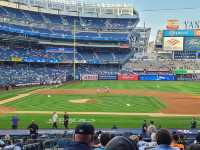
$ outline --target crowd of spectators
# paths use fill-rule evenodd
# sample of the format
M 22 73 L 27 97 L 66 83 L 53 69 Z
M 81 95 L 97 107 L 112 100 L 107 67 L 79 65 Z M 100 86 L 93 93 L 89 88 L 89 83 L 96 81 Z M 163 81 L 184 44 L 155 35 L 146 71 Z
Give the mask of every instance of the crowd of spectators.
M 64 82 L 67 80 L 67 76 L 71 74 L 72 68 L 66 65 L 62 66 L 53 65 L 37 64 L 30 64 L 32 65 L 26 64 L 0 64 L 0 84 L 1 86 L 10 85 L 16 85 L 21 86 L 19 85 L 37 84 L 59 84 Z
M 116 136 L 113 134 L 105 132 L 98 132 L 95 134 L 94 128 L 92 125 L 88 124 L 83 124 L 79 125 L 75 128 L 74 141 L 67 144 L 65 148 L 65 150 L 93 150 L 91 149 L 98 150 L 151 150 L 149 149 L 156 150 L 184 150 L 186 149 L 191 150 L 195 150 L 194 147 L 200 147 L 199 143 L 198 145 L 200 134 L 197 135 L 196 140 L 193 144 L 186 144 L 183 138 L 176 132 L 171 133 L 169 130 L 165 129 L 160 129 L 156 130 L 151 133 L 150 134 L 151 139 L 150 141 L 146 141 L 144 140 L 142 135 L 131 135 L 127 136 L 127 135 Z M 151 127 L 153 125 L 150 125 L 150 129 Z
M 76 26 L 80 29 L 86 29 L 84 30 L 90 29 L 102 31 L 100 30 L 124 30 L 124 31 L 131 27 L 135 25 L 136 20 L 134 19 L 118 19 L 95 18 L 83 17 L 77 16 L 79 17 L 71 16 L 56 15 L 54 14 L 40 13 L 11 8 L 5 7 L 1 7 L 0 10 L 1 16 L 0 18 L 6 18 L 10 20 L 8 21 L 12 21 L 17 20 L 18 23 L 25 25 L 34 27 L 38 27 L 38 25 L 41 27 L 56 30 L 64 30 L 68 29 L 68 31 L 72 29 L 73 29 L 74 23 L 75 22 L 76 22 Z
M 200 61 L 196 60 L 176 60 L 166 59 L 164 60 L 131 60 L 125 64 L 124 69 L 124 70 L 137 71 L 141 70 L 158 71 L 173 71 L 177 69 L 182 69 L 195 70 L 199 70 L 200 66 Z
M 14 46 L 14 48 L 8 47 L 10 46 L 5 46 L 1 45 L 0 48 L 0 60 L 3 61 L 10 61 L 31 62 L 36 62 L 57 63 L 72 63 L 73 61 L 73 51 L 65 52 L 59 52 L 59 47 L 57 51 L 58 52 L 54 51 L 50 52 L 50 51 L 40 48 L 25 47 L 19 46 Z M 75 55 L 76 61 L 81 62 L 92 64 L 100 64 L 114 63 L 119 63 L 129 54 L 128 50 L 127 52 L 114 51 L 106 50 L 108 51 L 102 50 L 96 51 L 95 49 L 87 51 L 87 49 L 79 50 L 77 47 L 77 51 Z
M 52 141 L 56 143 L 47 146 L 51 146 L 48 148 L 56 148 L 62 150 L 199 150 L 200 146 L 200 133 L 198 133 L 195 139 L 189 143 L 186 142 L 186 137 L 178 132 L 172 132 L 166 129 L 158 129 L 147 136 L 151 138 L 144 138 L 143 135 L 133 135 L 125 133 L 121 134 L 116 134 L 114 128 L 113 132 L 103 131 L 95 131 L 94 126 L 88 123 L 82 123 L 77 125 L 73 133 L 75 133 L 69 137 L 63 135 L 62 137 L 54 137 Z M 43 135 L 38 136 L 38 131 L 39 127 L 34 121 L 27 127 L 30 131 L 30 137 L 25 139 L 15 139 L 8 135 L 6 135 L 0 139 L 0 149 L 9 150 L 19 150 L 23 149 L 30 150 L 41 150 L 45 149 L 45 141 L 49 141 L 51 139 Z
M 53 64 L 37 63 L 31 64 L 33 63 L 27 64 L 29 63 L 6 63 L 4 62 L 0 64 L 0 86 L 13 85 L 19 86 L 34 85 L 43 85 L 60 84 L 72 79 L 73 73 L 73 68 L 72 64 Z M 83 74 L 91 74 L 116 75 L 119 69 L 119 65 L 96 65 L 80 64 L 76 66 L 76 74 L 77 76 Z

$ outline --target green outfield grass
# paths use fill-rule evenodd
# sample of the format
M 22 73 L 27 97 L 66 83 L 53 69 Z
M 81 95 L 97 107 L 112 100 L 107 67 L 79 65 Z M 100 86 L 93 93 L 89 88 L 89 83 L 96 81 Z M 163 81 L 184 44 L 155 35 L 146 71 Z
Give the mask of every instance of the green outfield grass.
M 149 123 L 150 119 L 154 121 L 157 127 L 160 125 L 164 128 L 175 128 L 186 129 L 190 128 L 191 117 L 165 117 L 165 120 L 161 117 L 157 117 L 139 116 L 107 116 L 97 115 L 99 116 L 93 115 L 70 115 L 71 120 L 74 123 L 70 123 L 70 128 L 73 128 L 82 121 L 92 121 L 91 123 L 97 128 L 110 128 L 115 124 L 119 128 L 140 128 L 143 121 L 145 118 Z M 23 128 L 21 129 L 27 128 L 28 124 L 33 120 L 37 123 L 38 123 L 40 128 L 51 128 L 51 123 L 50 125 L 49 119 L 51 119 L 51 115 L 28 115 L 24 114 L 22 115 L 18 115 L 18 116 L 20 120 L 19 124 L 19 128 Z M 11 119 L 12 115 L 2 115 L 4 116 L 0 116 L 0 129 L 10 129 L 11 127 Z M 64 128 L 62 121 L 59 125 L 59 128 Z M 200 122 L 198 122 L 198 128 L 200 128 Z M 59 115 L 59 118 L 62 118 L 62 115 Z
M 4 106 L 14 107 L 18 110 L 26 111 L 30 110 L 31 111 L 60 111 L 81 112 L 145 112 L 143 113 L 150 112 L 157 112 L 161 109 L 165 107 L 165 105 L 155 98 L 153 97 L 136 96 L 116 95 L 51 95 L 51 97 L 48 97 L 48 95 L 43 95 L 36 94 L 29 96 L 16 101 L 4 104 Z M 90 99 L 95 102 L 93 102 L 90 104 L 84 103 L 86 104 L 79 104 L 70 102 L 70 100 L 79 100 L 81 99 Z
M 197 94 L 200 94 L 200 82 L 194 81 L 81 81 L 76 83 L 67 85 L 66 83 L 65 85 L 58 87 L 61 89 L 89 89 L 102 88 L 107 86 L 113 89 L 136 89 L 151 90 L 155 90 L 173 92 L 185 92 Z

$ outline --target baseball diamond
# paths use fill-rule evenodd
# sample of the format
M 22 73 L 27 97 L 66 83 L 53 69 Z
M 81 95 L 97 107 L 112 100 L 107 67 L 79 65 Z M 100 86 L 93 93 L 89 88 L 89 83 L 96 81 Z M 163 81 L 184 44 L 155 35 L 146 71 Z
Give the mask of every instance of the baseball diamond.
M 30 115 L 37 116 L 40 114 L 50 118 L 52 112 L 55 111 L 61 114 L 66 111 L 73 116 L 79 117 L 87 115 L 88 116 L 93 116 L 94 122 L 98 122 L 98 117 L 105 116 L 105 117 L 115 116 L 119 118 L 127 117 L 129 118 L 149 116 L 151 118 L 169 117 L 180 118 L 183 122 L 185 117 L 196 116 L 200 115 L 200 109 L 199 111 L 200 103 L 198 89 L 200 83 L 196 82 L 180 81 L 171 81 L 169 82 L 153 81 L 148 82 L 144 81 L 135 81 L 131 82 L 127 81 L 82 81 L 78 82 L 71 82 L 58 86 L 37 87 L 29 89 L 27 94 L 27 88 L 23 89 L 18 89 L 11 91 L 14 93 L 6 98 L 7 92 L 2 92 L 1 97 L 1 114 L 0 118 L 4 118 L 4 116 L 11 114 L 21 114 L 25 117 Z M 110 93 L 96 93 L 96 88 L 110 87 Z M 119 121 L 118 125 L 122 127 L 128 127 L 131 125 Z M 103 125 L 103 127 L 111 127 L 110 120 L 106 120 L 103 122 L 109 126 Z M 48 127 L 47 120 L 41 122 L 44 127 Z M 26 91 L 27 95 L 22 94 Z M 70 125 L 74 126 L 75 122 Z M 176 125 L 176 121 L 172 124 Z M 7 124 L 9 124 L 8 120 Z

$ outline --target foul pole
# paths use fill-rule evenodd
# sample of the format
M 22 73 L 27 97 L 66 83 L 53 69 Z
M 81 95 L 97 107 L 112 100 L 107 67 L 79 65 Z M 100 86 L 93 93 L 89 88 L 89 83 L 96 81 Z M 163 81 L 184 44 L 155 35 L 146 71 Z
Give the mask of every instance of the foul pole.
M 73 80 L 76 80 L 76 20 L 74 20 L 73 34 Z

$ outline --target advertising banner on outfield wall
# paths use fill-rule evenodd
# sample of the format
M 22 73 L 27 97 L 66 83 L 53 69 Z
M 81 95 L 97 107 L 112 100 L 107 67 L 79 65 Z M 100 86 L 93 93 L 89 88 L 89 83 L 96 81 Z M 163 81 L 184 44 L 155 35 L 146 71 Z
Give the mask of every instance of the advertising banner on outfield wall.
M 139 78 L 137 74 L 118 74 L 118 80 L 139 80 Z
M 176 76 L 174 75 L 165 75 L 151 74 L 152 75 L 147 74 L 143 74 L 139 76 L 139 80 L 150 81 L 172 81 L 176 80 Z
M 176 69 L 175 72 L 177 74 L 187 74 L 187 70 L 183 69 Z
M 98 79 L 101 80 L 117 80 L 117 75 L 108 75 L 100 74 Z
M 176 75 L 177 80 L 180 81 L 189 81 L 193 80 L 193 75 L 191 74 L 180 74 Z
M 187 70 L 187 73 L 190 74 L 200 74 L 200 70 Z
M 164 81 L 172 81 L 176 80 L 176 76 L 174 75 L 160 75 L 158 76 L 159 80 Z
M 164 50 L 169 51 L 183 51 L 184 38 L 182 37 L 165 37 L 164 40 Z
M 159 79 L 157 74 L 147 75 L 149 74 L 147 74 L 141 74 L 143 75 L 139 75 L 139 80 L 150 81 L 160 80 Z
M 80 79 L 83 80 L 98 80 L 98 75 L 96 74 L 81 74 Z

